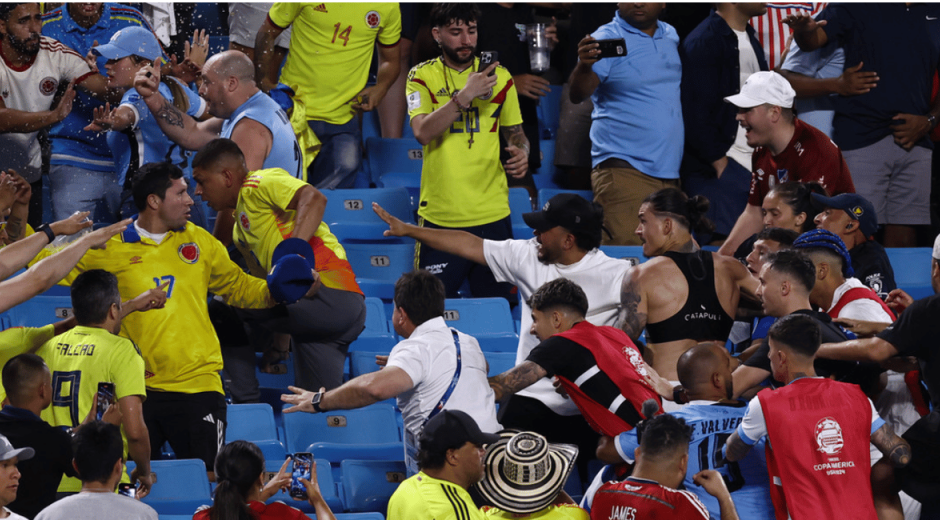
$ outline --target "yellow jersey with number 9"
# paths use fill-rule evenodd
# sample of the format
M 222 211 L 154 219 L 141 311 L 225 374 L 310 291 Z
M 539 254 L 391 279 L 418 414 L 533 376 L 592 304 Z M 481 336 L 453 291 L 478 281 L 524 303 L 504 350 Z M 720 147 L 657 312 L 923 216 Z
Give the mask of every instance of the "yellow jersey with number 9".
M 281 28 L 293 27 L 287 61 L 281 73 L 280 82 L 297 88 L 296 94 L 305 102 L 308 120 L 316 120 L 338 125 L 348 122 L 354 114 L 351 104 L 355 97 L 366 85 L 375 45 L 390 47 L 398 44 L 401 31 L 401 16 L 398 3 L 323 3 L 281 2 L 273 5 L 268 14 L 272 23 Z
M 423 161 L 418 214 L 432 223 L 447 227 L 468 227 L 492 223 L 509 215 L 508 188 L 505 170 L 500 159 L 500 128 L 523 124 L 516 91 L 510 72 L 500 65 L 496 69 L 497 83 L 489 95 L 471 100 L 470 110 L 462 111 L 460 117 L 439 136 L 423 147 Z M 440 57 L 415 66 L 409 73 L 406 85 L 406 96 L 409 114 L 413 121 L 416 116 L 433 112 L 449 102 L 453 95 L 465 86 L 470 74 L 480 69 L 479 58 L 463 72 L 446 67 Z M 456 110 L 453 105 L 444 110 Z

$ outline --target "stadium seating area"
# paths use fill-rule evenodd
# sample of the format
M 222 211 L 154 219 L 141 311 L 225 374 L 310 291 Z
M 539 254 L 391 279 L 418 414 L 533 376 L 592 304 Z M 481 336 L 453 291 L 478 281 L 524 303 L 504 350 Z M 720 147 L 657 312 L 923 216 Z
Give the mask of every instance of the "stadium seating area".
M 228 405 L 227 441 L 242 439 L 257 443 L 267 459 L 266 472 L 276 472 L 290 452 L 313 452 L 320 486 L 338 520 L 383 520 L 389 497 L 405 477 L 400 413 L 394 399 L 357 410 L 319 414 L 284 414 L 280 396 L 293 381 L 293 363 L 288 359 L 284 375 L 258 373 L 262 396 L 261 403 Z M 368 315 L 365 329 L 349 349 L 347 378 L 378 370 L 374 356 L 388 354 L 400 339 L 389 322 L 395 280 L 414 268 L 414 241 L 382 236 L 387 227 L 371 210 L 374 201 L 402 221 L 415 223 L 422 164 L 422 147 L 414 138 L 407 120 L 403 139 L 382 139 L 374 111 L 362 114 L 364 158 L 356 189 L 323 191 L 329 200 L 323 219 L 343 245 L 365 295 Z M 494 375 L 513 367 L 519 335 L 523 333 L 504 298 L 447 299 L 444 317 L 448 324 L 478 339 Z M 162 520 L 189 519 L 197 507 L 211 504 L 211 490 L 203 461 L 169 459 L 152 462 L 159 479 L 151 494 L 142 500 L 156 509 Z M 525 239 L 533 235 L 521 215 L 541 206 L 561 189 L 553 183 L 555 138 L 558 127 L 561 87 L 552 85 L 551 93 L 538 104 L 543 167 L 534 175 L 539 197 L 532 201 L 524 188 L 511 189 L 509 198 L 514 236 Z M 0 327 L 42 326 L 70 316 L 71 306 L 68 292 L 57 287 L 0 315 Z M 930 279 L 930 248 L 888 249 L 898 285 L 916 299 L 932 294 Z M 210 45 L 213 53 L 228 47 L 228 38 L 219 21 L 215 3 L 197 4 L 196 19 L 210 30 Z M 606 255 L 627 259 L 635 265 L 646 261 L 639 246 L 601 246 Z M 577 500 L 599 466 L 595 465 L 590 475 L 573 474 L 565 489 Z M 281 492 L 270 500 L 282 500 L 315 518 L 312 507 Z M 574 192 L 592 200 L 591 192 Z

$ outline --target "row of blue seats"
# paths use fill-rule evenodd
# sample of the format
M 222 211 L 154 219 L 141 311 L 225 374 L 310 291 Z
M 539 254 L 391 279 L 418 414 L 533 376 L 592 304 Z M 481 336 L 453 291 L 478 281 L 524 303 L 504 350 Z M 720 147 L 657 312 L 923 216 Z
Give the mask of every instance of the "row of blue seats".
M 322 191 L 327 198 L 327 203 L 322 220 L 329 225 L 332 231 L 343 244 L 351 243 L 380 241 L 384 243 L 403 243 L 414 244 L 413 240 L 399 237 L 387 237 L 382 234 L 389 228 L 372 210 L 372 202 L 378 203 L 391 215 L 406 223 L 414 224 L 416 220 L 415 213 L 418 202 L 417 196 L 412 195 L 407 188 L 399 186 L 387 188 L 343 189 Z M 533 202 L 536 208 L 541 208 L 549 199 L 560 193 L 575 193 L 589 200 L 594 198 L 590 191 L 578 191 L 544 188 L 539 190 L 537 200 L 531 202 L 527 189 L 516 187 L 509 190 L 510 216 L 514 238 L 525 239 L 533 237 L 533 230 L 524 222 L 522 214 L 533 211 Z
M 360 520 L 381 519 L 391 495 L 405 476 L 405 467 L 403 461 L 344 460 L 341 465 L 343 473 L 340 481 L 335 481 L 328 461 L 315 457 L 317 480 L 324 498 L 332 511 L 353 513 L 374 512 L 380 516 L 347 516 L 337 515 L 338 520 Z M 205 464 L 199 458 L 151 461 L 152 472 L 156 474 L 156 482 L 147 496 L 140 500 L 154 508 L 162 518 L 166 515 L 187 515 L 189 519 L 197 509 L 212 504 L 212 486 L 207 478 Z M 306 501 L 293 500 L 283 489 L 266 502 L 282 501 L 309 514 L 315 513 L 314 508 Z M 265 472 L 269 475 L 280 470 L 282 460 L 266 461 Z M 136 467 L 135 462 L 128 462 L 126 466 L 128 474 Z

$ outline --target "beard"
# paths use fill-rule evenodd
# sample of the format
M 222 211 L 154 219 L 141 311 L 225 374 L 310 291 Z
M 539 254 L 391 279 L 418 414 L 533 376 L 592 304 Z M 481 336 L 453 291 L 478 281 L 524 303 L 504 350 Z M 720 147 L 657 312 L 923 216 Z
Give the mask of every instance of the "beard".
M 30 56 L 34 56 L 38 54 L 40 46 L 40 38 L 38 34 L 27 39 L 19 39 L 8 33 L 7 36 L 10 44 L 19 54 Z
M 442 42 L 441 48 L 444 55 L 455 64 L 462 65 L 473 62 L 475 56 L 475 47 L 467 47 L 453 48 L 445 46 Z M 461 58 L 458 53 L 463 50 L 471 50 L 467 58 Z

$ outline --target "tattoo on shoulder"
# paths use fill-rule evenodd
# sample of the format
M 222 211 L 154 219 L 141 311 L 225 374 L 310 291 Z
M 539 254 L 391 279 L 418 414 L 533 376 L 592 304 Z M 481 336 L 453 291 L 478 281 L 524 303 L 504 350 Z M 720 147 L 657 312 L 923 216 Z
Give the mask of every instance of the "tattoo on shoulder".
M 750 451 L 751 447 L 742 440 L 735 431 L 727 441 L 725 451 L 727 460 L 732 461 L 740 460 Z
M 183 119 L 183 115 L 170 101 L 165 99 L 163 105 L 157 113 L 156 116 L 162 119 L 172 126 L 176 126 L 180 128 L 184 128 Z
M 647 314 L 639 311 L 639 306 L 641 302 L 641 297 L 638 284 L 635 280 L 624 280 L 621 295 L 620 328 L 634 340 L 638 339 L 647 322 Z

